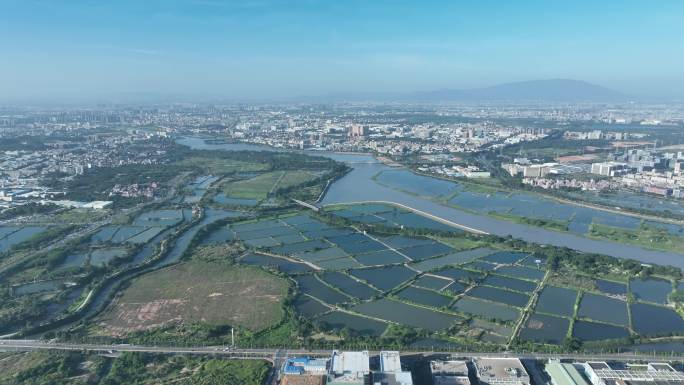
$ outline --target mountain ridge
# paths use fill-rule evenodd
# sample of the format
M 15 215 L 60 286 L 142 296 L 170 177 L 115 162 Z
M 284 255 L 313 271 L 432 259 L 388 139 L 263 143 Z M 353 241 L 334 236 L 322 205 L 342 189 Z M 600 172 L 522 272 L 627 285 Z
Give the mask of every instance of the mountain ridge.
M 620 92 L 595 84 L 580 80 L 568 79 L 545 79 L 541 80 L 532 80 L 504 83 L 488 87 L 467 89 L 445 89 L 421 92 L 415 92 L 409 95 L 409 98 L 422 101 L 549 101 L 556 102 L 569 101 L 578 102 L 585 101 L 589 102 L 610 101 L 626 101 L 628 96 Z

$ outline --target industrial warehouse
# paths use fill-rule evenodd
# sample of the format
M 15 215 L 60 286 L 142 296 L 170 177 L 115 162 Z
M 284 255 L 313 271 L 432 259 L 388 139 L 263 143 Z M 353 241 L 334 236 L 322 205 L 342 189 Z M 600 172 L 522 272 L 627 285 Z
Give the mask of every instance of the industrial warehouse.
M 636 363 L 593 361 L 586 362 L 551 359 L 547 361 L 539 361 L 531 359 L 522 360 L 514 357 L 475 357 L 466 359 L 442 359 L 429 361 L 429 379 L 422 379 L 420 383 L 439 385 L 684 385 L 684 372 L 678 370 L 668 363 Z M 286 359 L 280 370 L 280 385 L 414 385 L 414 376 L 402 362 L 401 352 L 395 351 L 382 351 L 373 356 L 367 351 L 333 351 L 329 358 L 294 357 Z

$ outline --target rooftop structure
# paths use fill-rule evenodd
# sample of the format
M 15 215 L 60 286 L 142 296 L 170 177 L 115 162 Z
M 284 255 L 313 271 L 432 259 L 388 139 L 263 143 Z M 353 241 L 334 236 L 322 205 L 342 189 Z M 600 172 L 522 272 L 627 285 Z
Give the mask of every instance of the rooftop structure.
M 519 359 L 515 358 L 478 358 L 473 360 L 475 367 L 477 376 L 481 384 L 486 385 L 530 385 L 530 377 Z
M 306 375 L 304 374 L 312 375 L 324 375 L 327 373 L 328 365 L 328 359 L 312 359 L 308 357 L 295 357 L 287 359 L 285 362 L 282 369 L 283 374 L 290 375 Z
M 684 373 L 676 370 L 667 363 L 651 363 L 644 365 L 629 365 L 618 363 L 594 362 L 585 362 L 583 366 L 585 373 L 593 385 L 629 385 L 650 384 L 661 385 L 665 384 L 672 385 L 676 384 L 680 385 L 684 385 Z
M 378 385 L 412 385 L 413 383 L 411 373 L 402 371 L 401 365 L 400 354 L 398 351 L 382 351 L 380 354 L 380 372 L 374 373 L 373 376 L 373 384 Z
M 368 351 L 352 352 L 340 352 L 335 350 L 332 355 L 328 381 L 328 385 L 334 385 L 345 384 L 343 385 L 357 384 L 361 385 L 365 384 L 370 372 L 369 355 Z
M 604 162 L 600 163 L 592 163 L 591 168 L 591 173 L 606 176 L 617 176 L 627 171 L 629 167 L 626 163 L 616 162 Z
M 400 354 L 398 351 L 382 351 L 380 354 L 380 372 L 397 372 L 401 371 Z
M 589 385 L 588 381 L 587 381 L 572 363 L 562 363 L 558 361 L 550 361 L 544 368 L 551 378 L 552 385 Z
M 280 383 L 282 385 L 325 385 L 325 375 L 284 375 Z
M 395 373 L 373 373 L 373 385 L 413 385 L 412 377 L 410 372 L 399 372 Z
M 453 360 L 449 361 L 431 361 L 430 364 L 431 375 L 433 380 L 433 385 L 470 385 L 469 372 L 466 361 L 460 361 Z

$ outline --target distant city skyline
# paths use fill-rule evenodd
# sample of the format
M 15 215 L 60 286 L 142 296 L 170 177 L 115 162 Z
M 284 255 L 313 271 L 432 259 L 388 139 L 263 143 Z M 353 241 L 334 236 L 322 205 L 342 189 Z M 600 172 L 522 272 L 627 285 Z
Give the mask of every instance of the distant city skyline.
M 684 99 L 684 3 L 680 1 L 577 1 L 565 4 L 552 2 L 450 1 L 409 2 L 393 1 L 166 0 L 101 2 L 90 0 L 57 1 L 27 0 L 5 0 L 0 3 L 0 102 L 8 101 L 105 99 L 135 95 L 162 96 L 181 95 L 231 98 L 237 100 L 282 98 L 319 95 L 379 93 L 405 93 L 446 89 L 464 89 L 486 87 L 509 82 L 542 79 L 576 79 L 604 86 L 628 95 L 656 99 Z

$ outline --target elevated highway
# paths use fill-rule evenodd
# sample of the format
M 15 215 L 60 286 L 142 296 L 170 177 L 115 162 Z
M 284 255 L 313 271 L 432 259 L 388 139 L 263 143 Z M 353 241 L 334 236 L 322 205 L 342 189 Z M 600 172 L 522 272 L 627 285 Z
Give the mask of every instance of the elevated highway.
M 317 350 L 277 348 L 233 348 L 226 346 L 164 346 L 121 344 L 101 344 L 73 343 L 38 340 L 20 340 L 6 339 L 0 341 L 0 351 L 84 351 L 109 354 L 120 352 L 137 352 L 167 354 L 184 354 L 217 355 L 235 359 L 257 359 L 280 362 L 286 357 L 296 356 L 327 357 L 331 356 L 332 350 Z M 644 353 L 636 352 L 614 353 L 565 353 L 561 354 L 536 352 L 478 352 L 456 351 L 409 350 L 401 352 L 402 356 L 451 356 L 468 358 L 477 357 L 515 357 L 523 359 L 548 359 L 552 358 L 569 359 L 584 361 L 608 361 L 612 360 L 625 361 L 684 361 L 684 353 Z M 370 351 L 371 355 L 377 355 L 380 351 Z

